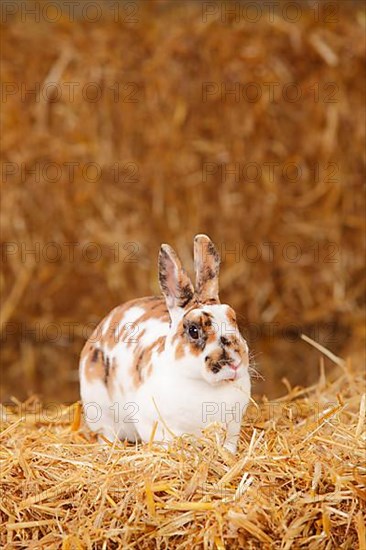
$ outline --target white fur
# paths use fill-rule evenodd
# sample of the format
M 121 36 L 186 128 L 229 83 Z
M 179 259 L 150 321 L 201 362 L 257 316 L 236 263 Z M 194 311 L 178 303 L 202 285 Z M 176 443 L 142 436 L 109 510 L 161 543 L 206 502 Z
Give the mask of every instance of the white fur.
M 100 338 L 91 338 L 83 349 L 80 365 L 80 384 L 86 422 L 92 430 L 112 440 L 116 437 L 121 439 L 149 441 L 156 423 L 155 441 L 166 443 L 176 436 L 188 433 L 200 436 L 203 428 L 214 422 L 219 422 L 227 428 L 225 446 L 235 453 L 240 430 L 241 420 L 250 399 L 251 384 L 248 369 L 247 346 L 238 329 L 228 322 L 228 306 L 224 304 L 198 305 L 196 314 L 203 311 L 210 314 L 214 321 L 215 341 L 206 343 L 202 351 L 194 355 L 189 352 L 176 360 L 177 328 L 185 311 L 176 305 L 168 290 L 165 296 L 169 311 L 171 323 L 155 318 L 139 321 L 146 311 L 141 301 L 121 310 L 121 316 L 118 320 L 116 339 L 111 345 L 106 338 L 107 332 L 116 328 L 111 326 L 112 316 L 118 314 L 118 307 L 103 320 L 96 331 Z M 89 375 L 102 371 L 92 364 L 87 378 L 86 367 L 95 347 L 102 351 L 109 364 L 116 366 L 113 376 L 113 387 L 105 384 L 104 376 L 100 379 Z M 231 364 L 226 364 L 216 373 L 209 369 L 206 363 L 208 356 L 213 357 L 219 348 L 221 336 L 238 338 L 240 347 L 228 346 L 225 354 Z M 161 337 L 166 337 L 163 351 L 153 348 L 150 365 L 140 365 L 138 359 L 141 353 L 157 341 Z M 150 366 L 151 374 L 143 370 L 143 381 L 138 385 L 132 375 L 137 363 L 144 369 Z M 137 330 L 130 333 L 123 342 L 124 327 L 129 323 L 137 323 Z M 180 271 L 177 263 L 175 269 L 170 271 L 171 278 Z M 200 243 L 207 242 L 208 237 L 196 236 Z M 166 257 L 170 249 L 164 244 Z M 241 365 L 234 371 L 230 365 Z M 244 350 L 241 356 L 235 349 Z M 171 255 L 170 262 L 178 262 Z
M 144 346 L 148 346 L 161 336 L 167 336 L 167 346 L 162 354 L 152 353 L 152 374 L 143 384 L 136 389 L 133 384 L 132 379 L 128 374 L 135 358 L 136 344 L 129 345 L 125 342 L 116 343 L 113 348 L 104 352 L 117 361 L 116 383 L 111 397 L 104 383 L 98 380 L 89 384 L 84 373 L 85 358 L 81 361 L 80 368 L 81 393 L 87 423 L 92 430 L 102 434 L 108 439 L 112 439 L 116 436 L 121 439 L 149 441 L 156 420 L 158 425 L 154 440 L 165 442 L 170 441 L 174 435 L 189 433 L 199 436 L 203 428 L 213 422 L 218 422 L 227 427 L 227 438 L 225 444 L 228 449 L 235 451 L 242 417 L 250 398 L 250 380 L 247 365 L 243 365 L 240 379 L 233 381 L 224 380 L 232 374 L 227 366 L 216 375 L 216 383 L 211 384 L 202 377 L 200 368 L 197 368 L 197 357 L 186 356 L 177 361 L 169 343 L 175 327 L 155 319 L 151 319 L 138 328 L 145 331 L 143 338 Z M 212 313 L 220 335 L 230 334 L 225 313 L 226 305 L 213 305 L 199 309 Z M 137 320 L 144 310 L 133 306 L 121 319 L 120 326 Z M 205 353 L 209 353 L 215 344 L 206 345 Z M 235 411 L 231 416 L 230 410 Z

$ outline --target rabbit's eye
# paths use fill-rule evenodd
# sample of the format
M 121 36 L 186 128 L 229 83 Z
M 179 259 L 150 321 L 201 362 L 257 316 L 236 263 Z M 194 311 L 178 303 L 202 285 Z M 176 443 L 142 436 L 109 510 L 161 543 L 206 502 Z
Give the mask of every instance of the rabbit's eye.
M 198 326 L 191 324 L 193 325 L 190 325 L 188 330 L 189 334 L 189 336 L 193 339 L 198 339 L 199 335 L 199 331 L 197 327 Z

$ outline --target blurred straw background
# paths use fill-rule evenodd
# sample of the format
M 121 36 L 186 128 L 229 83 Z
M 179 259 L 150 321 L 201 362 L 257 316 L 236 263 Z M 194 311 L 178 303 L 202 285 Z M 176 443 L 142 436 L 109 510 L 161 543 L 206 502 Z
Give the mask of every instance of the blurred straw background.
M 255 22 L 255 11 L 234 13 L 237 5 L 244 10 L 246 3 L 168 2 L 100 2 L 101 18 L 91 21 L 99 12 L 76 10 L 74 20 L 59 14 L 56 1 L 38 22 L 16 10 L 2 22 L 2 156 L 3 160 L 1 233 L 2 251 L 2 394 L 5 401 L 14 395 L 21 400 L 36 392 L 43 398 L 70 402 L 78 398 L 77 370 L 79 352 L 93 325 L 115 305 L 131 298 L 157 292 L 157 252 L 162 241 L 172 243 L 191 272 L 193 235 L 207 231 L 222 252 L 221 298 L 237 310 L 263 380 L 258 380 L 253 391 L 273 397 L 284 391 L 283 376 L 293 384 L 309 385 L 318 375 L 318 352 L 299 338 L 302 332 L 341 356 L 360 356 L 363 342 L 364 250 L 364 201 L 362 192 L 365 160 L 364 61 L 365 12 L 362 2 L 331 2 L 332 12 L 327 5 L 302 2 L 300 17 L 277 8 L 272 18 L 262 5 L 262 16 Z M 225 4 L 235 5 L 233 14 L 224 12 Z M 27 6 L 42 7 L 45 3 L 28 1 Z

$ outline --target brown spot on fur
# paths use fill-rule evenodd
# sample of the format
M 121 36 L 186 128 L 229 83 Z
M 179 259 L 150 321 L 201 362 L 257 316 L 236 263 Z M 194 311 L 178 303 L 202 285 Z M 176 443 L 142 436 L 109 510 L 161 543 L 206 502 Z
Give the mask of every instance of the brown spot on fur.
M 135 359 L 132 365 L 131 369 L 131 373 L 135 387 L 139 386 L 151 375 L 152 371 L 152 355 L 154 351 L 161 353 L 164 349 L 166 339 L 165 335 L 156 339 L 153 343 L 146 347 L 139 346 L 136 352 Z
M 214 331 L 215 330 L 210 330 L 210 332 L 208 332 L 207 339 L 207 344 L 214 343 L 216 340 L 216 335 Z
M 226 314 L 226 316 L 228 320 L 229 324 L 236 327 L 237 326 L 236 315 L 233 309 L 232 308 L 228 308 L 228 310 Z
M 91 352 L 87 351 L 84 355 L 86 357 L 86 361 L 84 366 L 84 370 L 85 376 L 88 382 L 92 382 L 95 380 L 99 380 L 104 381 L 106 369 L 105 371 L 104 355 L 101 349 L 97 348 L 93 348 Z M 85 345 L 83 350 L 85 350 Z M 83 359 L 83 353 L 82 354 Z
M 202 302 L 201 303 L 205 305 L 213 305 L 218 304 L 221 302 L 217 299 L 213 298 L 209 299 L 208 299 Z
M 156 341 L 156 350 L 158 354 L 162 353 L 163 352 L 165 347 L 166 337 L 164 336 L 160 336 Z
M 92 347 L 91 348 L 92 350 L 91 363 L 93 363 L 97 362 L 100 350 L 99 348 L 95 348 L 94 351 Z
M 236 336 L 228 334 L 230 335 L 220 337 L 221 347 L 217 349 L 205 358 L 206 364 L 206 368 L 214 373 L 218 373 L 221 369 L 224 364 L 230 362 L 230 354 L 226 351 L 233 346 L 238 346 L 233 350 L 239 354 L 240 358 L 244 363 L 248 363 L 248 353 L 245 346 L 245 342 L 240 338 Z
M 226 354 L 225 350 L 221 349 L 217 349 L 208 356 L 206 360 L 206 367 L 211 371 L 214 373 L 218 373 L 221 369 L 222 367 L 219 363 L 219 362 L 224 361 L 228 359 L 228 355 Z
M 199 299 L 203 303 L 219 303 L 218 292 L 218 280 L 220 260 L 219 254 L 211 240 L 205 235 L 196 235 L 194 242 L 194 260 L 196 276 L 196 293 Z
M 203 325 L 207 338 L 207 342 L 205 343 L 212 343 L 217 340 L 216 339 L 217 337 L 215 329 L 212 322 L 212 316 L 210 313 L 206 312 L 202 312 L 203 318 Z
M 117 366 L 117 362 L 116 358 L 113 358 L 110 365 L 109 370 L 107 382 L 107 387 L 108 393 L 111 399 L 112 399 L 115 388 L 115 382 Z
M 169 322 L 169 315 L 163 297 L 152 296 L 133 300 L 115 308 L 104 318 L 96 328 L 88 340 L 89 348 L 97 342 L 107 349 L 113 348 L 117 342 L 126 342 L 127 345 L 135 343 L 139 340 L 143 333 L 141 330 L 135 330 L 134 326 L 137 325 L 137 321 L 120 325 L 126 312 L 131 308 L 137 306 L 145 309 L 144 319 L 140 316 L 139 322 L 153 318 L 159 319 L 163 322 Z M 108 328 L 105 332 L 105 328 L 108 324 Z
M 130 371 L 132 376 L 133 382 L 136 387 L 140 385 L 141 381 L 141 377 L 140 366 L 143 354 L 143 351 L 140 349 L 136 354 L 135 356 L 131 367 L 131 371 Z
M 144 322 L 154 318 L 166 323 L 171 320 L 163 297 L 152 296 L 133 300 L 115 308 L 105 317 L 95 329 L 83 347 L 80 359 L 87 381 L 99 380 L 104 381 L 111 397 L 114 390 L 117 365 L 116 359 L 111 357 L 107 351 L 104 355 L 101 349 L 112 350 L 117 343 L 125 342 L 127 347 L 132 346 L 140 347 L 140 353 L 144 350 L 141 342 L 146 331 L 142 326 Z M 144 308 L 146 312 L 134 323 L 127 323 L 127 326 L 123 326 L 123 316 L 133 306 Z M 155 343 L 144 351 L 144 360 L 150 361 L 149 352 L 154 348 L 159 353 L 163 352 L 166 338 L 162 335 Z M 140 367 L 131 368 L 135 373 L 135 382 L 140 378 L 139 373 Z M 148 376 L 151 371 L 150 367 L 143 376 Z M 139 330 L 134 330 L 134 324 Z M 141 374 L 143 369 L 141 364 Z
M 224 346 L 230 347 L 231 346 L 233 342 L 224 336 L 221 336 L 220 339 L 220 343 Z
M 103 358 L 104 368 L 105 366 L 104 382 L 107 386 L 108 382 L 110 371 L 110 359 L 108 355 L 104 355 Z
M 175 359 L 178 360 L 185 356 L 185 352 L 184 331 L 183 325 L 183 321 L 179 321 L 181 322 L 178 325 L 177 330 L 172 339 L 172 346 L 176 345 L 175 355 Z
M 181 341 L 177 346 L 175 352 L 175 359 L 178 360 L 182 359 L 185 355 L 185 346 L 183 341 Z
M 193 311 L 195 308 L 190 308 L 178 325 L 176 333 L 173 337 L 172 340 L 173 345 L 176 345 L 175 356 L 176 361 L 188 354 L 195 356 L 199 356 L 202 352 L 207 344 L 216 341 L 217 337 L 214 330 L 212 320 L 212 316 L 209 312 L 197 311 Z M 197 340 L 195 340 L 189 337 L 189 326 L 194 323 L 198 327 L 200 336 Z
M 149 303 L 144 307 L 145 313 L 140 316 L 135 322 L 138 325 L 147 321 L 151 319 L 156 319 L 165 322 L 170 323 L 170 318 L 168 310 L 166 306 L 165 300 L 162 298 L 155 298 L 155 300 Z
M 191 301 L 193 297 L 194 293 L 191 283 L 183 285 L 183 281 L 182 280 L 180 294 L 178 303 L 179 307 L 185 308 Z
M 119 335 L 116 333 L 118 325 L 121 321 L 127 309 L 126 304 L 122 305 L 124 306 L 119 306 L 112 311 L 109 316 L 107 316 L 100 326 L 100 335 L 102 343 L 109 349 L 113 348 L 115 344 L 119 341 Z M 105 333 L 103 334 L 104 329 L 108 324 L 108 327 Z
M 190 303 L 194 295 L 194 288 L 188 276 L 183 267 L 179 258 L 172 248 L 168 245 L 162 245 L 159 254 L 159 281 L 161 290 L 170 308 L 173 307 L 179 307 L 184 308 Z
M 203 324 L 206 326 L 211 326 L 212 324 L 212 315 L 209 313 L 204 311 L 203 310 L 201 314 L 203 319 Z
M 140 343 L 146 332 L 145 328 L 141 330 L 138 325 L 137 327 L 134 326 L 129 329 L 125 331 L 123 338 L 123 342 L 129 347 Z

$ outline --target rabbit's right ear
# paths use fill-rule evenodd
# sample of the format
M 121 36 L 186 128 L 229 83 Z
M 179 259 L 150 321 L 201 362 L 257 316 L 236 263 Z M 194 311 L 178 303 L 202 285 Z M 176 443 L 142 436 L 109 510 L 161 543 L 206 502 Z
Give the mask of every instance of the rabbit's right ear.
M 194 294 L 194 288 L 190 279 L 182 266 L 179 258 L 172 248 L 166 244 L 162 244 L 159 253 L 159 281 L 161 290 L 165 298 L 170 315 L 172 319 L 177 315 L 175 314 L 184 308 L 192 301 Z
M 218 279 L 219 275 L 220 257 L 216 247 L 208 236 L 203 234 L 195 235 L 194 242 L 194 263 L 196 278 L 196 293 L 199 300 L 201 303 L 210 302 L 219 303 L 219 283 Z

